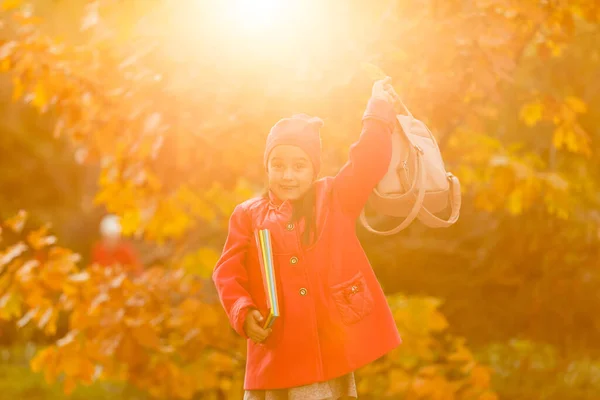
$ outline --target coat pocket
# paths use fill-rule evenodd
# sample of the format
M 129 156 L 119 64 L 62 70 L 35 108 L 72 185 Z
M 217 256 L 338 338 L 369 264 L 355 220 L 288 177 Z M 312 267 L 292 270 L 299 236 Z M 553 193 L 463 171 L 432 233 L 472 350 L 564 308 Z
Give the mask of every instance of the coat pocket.
M 365 279 L 360 270 L 353 278 L 342 283 L 331 287 L 333 299 L 341 316 L 342 321 L 346 324 L 353 324 L 360 321 L 372 311 L 373 305 L 373 299 L 368 287 Z

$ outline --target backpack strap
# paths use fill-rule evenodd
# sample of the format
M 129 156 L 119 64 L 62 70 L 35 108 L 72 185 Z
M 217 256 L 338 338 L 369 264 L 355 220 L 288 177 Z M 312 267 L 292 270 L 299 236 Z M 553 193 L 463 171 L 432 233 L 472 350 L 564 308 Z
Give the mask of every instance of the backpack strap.
M 417 181 L 419 182 L 418 186 L 419 190 L 413 207 L 408 216 L 396 227 L 387 231 L 379 231 L 370 226 L 366 218 L 364 208 L 361 210 L 360 221 L 362 224 L 369 232 L 384 236 L 394 235 L 407 227 L 418 215 L 421 209 L 425 194 L 425 190 L 424 185 L 425 181 L 424 162 L 422 156 L 422 151 L 416 151 L 417 167 L 417 172 L 413 186 L 415 185 Z
M 410 111 L 406 106 L 402 100 L 397 93 L 394 93 L 393 95 L 395 102 L 396 107 L 396 111 L 398 109 L 397 105 L 399 104 L 401 105 L 403 110 L 406 111 L 407 115 L 414 119 L 414 117 Z
M 439 228 L 448 227 L 454 224 L 458 220 L 461 206 L 461 192 L 459 180 L 455 176 L 448 172 L 448 178 L 450 182 L 450 193 L 449 193 L 451 208 L 451 214 L 448 220 L 444 220 L 436 216 L 424 207 L 422 207 L 418 215 L 419 220 L 429 227 L 434 228 Z

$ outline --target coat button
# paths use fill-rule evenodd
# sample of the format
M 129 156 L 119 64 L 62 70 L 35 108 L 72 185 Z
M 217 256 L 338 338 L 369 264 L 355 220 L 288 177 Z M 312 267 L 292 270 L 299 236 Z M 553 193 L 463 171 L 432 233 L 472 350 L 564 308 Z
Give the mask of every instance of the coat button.
M 295 256 L 293 256 L 292 258 L 291 256 L 290 262 L 293 266 L 294 265 L 298 263 L 298 258 Z
M 286 228 L 288 231 L 292 231 L 293 230 L 295 226 L 294 223 L 291 222 L 286 225 Z
M 301 288 L 299 291 L 300 295 L 302 296 L 306 296 L 307 292 L 307 289 L 305 288 Z

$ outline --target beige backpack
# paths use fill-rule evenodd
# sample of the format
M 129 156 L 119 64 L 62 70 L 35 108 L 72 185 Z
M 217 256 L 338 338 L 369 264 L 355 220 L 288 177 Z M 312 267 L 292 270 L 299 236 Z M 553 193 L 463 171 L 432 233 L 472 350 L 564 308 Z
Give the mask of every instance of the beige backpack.
M 408 115 L 398 114 L 392 138 L 392 157 L 388 171 L 371 194 L 368 203 L 378 214 L 393 217 L 405 217 L 404 221 L 397 227 L 388 231 L 377 231 L 369 225 L 363 208 L 359 219 L 368 231 L 381 235 L 393 235 L 406 228 L 413 220 L 418 219 L 427 226 L 433 228 L 449 227 L 458 221 L 461 203 L 460 181 L 453 175 L 446 171 L 440 150 L 434 136 L 425 124 L 414 117 L 398 97 L 397 100 Z M 447 221 L 433 215 L 446 209 L 449 203 L 452 213 Z

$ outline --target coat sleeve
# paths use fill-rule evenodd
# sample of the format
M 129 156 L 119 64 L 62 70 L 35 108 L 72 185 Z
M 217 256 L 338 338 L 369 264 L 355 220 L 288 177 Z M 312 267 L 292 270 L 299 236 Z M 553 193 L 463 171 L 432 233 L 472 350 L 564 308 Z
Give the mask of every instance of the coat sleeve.
M 391 145 L 391 136 L 396 118 L 393 106 L 384 100 L 371 98 L 368 103 L 362 119 L 362 130 L 358 141 L 351 145 L 349 153 L 349 159 L 334 178 L 333 183 L 333 189 L 344 211 L 353 218 L 357 218 L 367 201 L 372 190 L 383 177 L 388 169 L 392 154 Z
M 236 332 L 243 337 L 247 338 L 243 328 L 246 316 L 249 310 L 256 307 L 248 291 L 248 275 L 245 263 L 248 246 L 252 238 L 252 230 L 250 218 L 242 205 L 238 205 L 234 210 L 230 218 L 228 234 L 223 251 L 214 269 L 212 277 L 216 287 L 220 301 L 229 319 L 231 325 Z

